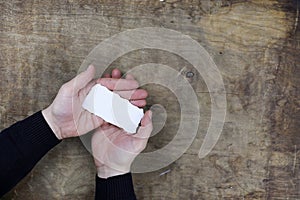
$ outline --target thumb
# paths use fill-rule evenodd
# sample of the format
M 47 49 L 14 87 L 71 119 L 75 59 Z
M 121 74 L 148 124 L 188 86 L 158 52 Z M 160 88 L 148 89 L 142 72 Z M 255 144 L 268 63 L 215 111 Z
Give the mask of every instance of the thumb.
M 150 110 L 148 110 L 145 114 L 141 121 L 141 125 L 138 129 L 137 133 L 131 136 L 134 137 L 142 139 L 148 139 L 150 136 L 153 129 L 152 118 L 152 111 Z
M 82 72 L 73 79 L 72 78 L 71 82 L 73 86 L 75 91 L 78 91 L 83 88 L 94 78 L 95 74 L 95 67 L 92 65 L 90 65 L 86 70 Z
M 141 121 L 142 128 L 143 127 L 145 127 L 149 125 L 152 125 L 152 111 L 150 110 L 148 110 L 143 117 Z

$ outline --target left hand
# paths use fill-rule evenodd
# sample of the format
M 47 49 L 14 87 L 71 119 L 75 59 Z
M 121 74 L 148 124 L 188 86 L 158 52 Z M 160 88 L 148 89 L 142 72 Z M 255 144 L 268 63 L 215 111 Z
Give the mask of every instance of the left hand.
M 43 116 L 58 139 L 62 139 L 70 137 L 74 137 L 82 135 L 102 125 L 104 121 L 100 118 L 84 109 L 83 110 L 82 104 L 85 98 L 90 90 L 96 83 L 93 79 L 95 75 L 95 68 L 91 65 L 87 70 L 81 73 L 74 78 L 70 81 L 64 84 L 60 89 L 56 97 L 53 102 L 49 107 L 42 111 Z M 136 95 L 140 93 L 137 89 L 139 84 L 134 80 L 132 80 L 109 78 L 102 78 L 97 80 L 97 82 L 106 87 L 111 90 L 117 90 L 118 92 L 122 92 L 126 91 L 125 94 L 131 91 L 132 96 Z

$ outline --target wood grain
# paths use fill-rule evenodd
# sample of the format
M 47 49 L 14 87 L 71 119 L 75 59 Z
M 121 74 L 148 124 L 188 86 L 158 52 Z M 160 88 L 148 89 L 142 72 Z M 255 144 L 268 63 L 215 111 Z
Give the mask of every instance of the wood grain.
M 214 60 L 222 74 L 227 92 L 227 114 L 224 129 L 216 146 L 208 156 L 200 160 L 197 155 L 204 138 L 210 119 L 211 100 L 205 83 L 200 75 L 188 62 L 176 55 L 156 50 L 147 50 L 132 52 L 116 60 L 110 67 L 118 67 L 124 72 L 140 64 L 151 62 L 165 64 L 182 73 L 185 77 L 188 72 L 193 72 L 195 76 L 187 78 L 197 94 L 201 110 L 201 119 L 198 134 L 192 145 L 184 155 L 166 168 L 151 173 L 134 174 L 134 182 L 137 199 L 300 199 L 300 160 L 299 112 L 300 56 L 299 1 L 251 0 L 188 0 L 176 1 L 172 0 L 158 1 L 101 0 L 83 1 L 79 0 L 23 1 L 0 1 L 0 95 L 0 130 L 49 105 L 62 84 L 75 76 L 83 60 L 98 43 L 115 34 L 128 29 L 153 26 L 174 29 L 190 36 L 204 46 Z M 95 170 L 92 159 L 78 139 L 70 139 L 61 143 L 45 156 L 27 177 L 2 199 L 93 199 Z M 162 104 L 168 112 L 167 123 L 162 131 L 151 138 L 146 151 L 158 150 L 172 140 L 178 128 L 180 117 L 180 107 L 174 95 L 166 88 L 149 85 L 146 88 L 150 91 L 149 106 L 156 103 Z

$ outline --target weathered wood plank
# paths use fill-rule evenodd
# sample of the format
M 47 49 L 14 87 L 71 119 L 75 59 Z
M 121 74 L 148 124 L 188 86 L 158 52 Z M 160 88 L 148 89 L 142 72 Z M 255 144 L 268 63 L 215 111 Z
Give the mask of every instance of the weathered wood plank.
M 168 65 L 184 74 L 191 71 L 196 75 L 187 79 L 197 93 L 201 109 L 201 118 L 199 132 L 193 144 L 181 158 L 169 166 L 156 172 L 134 175 L 135 187 L 138 199 L 300 199 L 299 108 L 300 56 L 299 2 L 297 8 L 297 1 L 254 0 L 250 1 L 238 0 L 217 0 L 149 1 L 109 0 L 89 1 L 71 0 L 57 1 L 0 1 L 0 95 L 0 130 L 48 105 L 62 84 L 74 76 L 84 58 L 99 42 L 115 34 L 127 29 L 152 26 L 170 28 L 189 35 L 208 50 L 222 73 L 227 93 L 228 107 L 224 130 L 215 148 L 206 158 L 200 160 L 197 155 L 207 129 L 210 118 L 210 97 L 204 81 L 191 65 L 178 56 L 155 50 L 147 50 L 130 53 L 115 61 L 112 65 L 120 67 L 124 71 L 143 63 L 154 62 Z M 2 199 L 93 199 L 95 174 L 92 159 L 77 139 L 70 139 L 62 143 L 50 152 L 21 183 Z M 150 85 L 146 87 L 150 90 L 149 104 L 162 103 L 168 112 L 168 118 L 165 128 L 150 140 L 147 151 L 161 148 L 173 138 L 178 128 L 180 108 L 174 95 L 164 88 Z

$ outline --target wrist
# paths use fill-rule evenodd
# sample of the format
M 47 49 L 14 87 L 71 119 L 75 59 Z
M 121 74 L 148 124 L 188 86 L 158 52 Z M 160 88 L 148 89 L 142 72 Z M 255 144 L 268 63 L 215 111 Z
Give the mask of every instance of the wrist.
M 57 126 L 56 122 L 55 124 L 55 120 L 54 118 L 51 110 L 51 106 L 47 107 L 46 109 L 42 110 L 42 114 L 52 131 L 59 140 L 62 140 L 61 132 L 59 126 Z
M 103 178 L 105 179 L 116 176 L 126 174 L 130 172 L 130 170 L 122 171 L 117 170 L 104 165 L 100 167 L 97 167 L 97 175 L 99 178 Z

